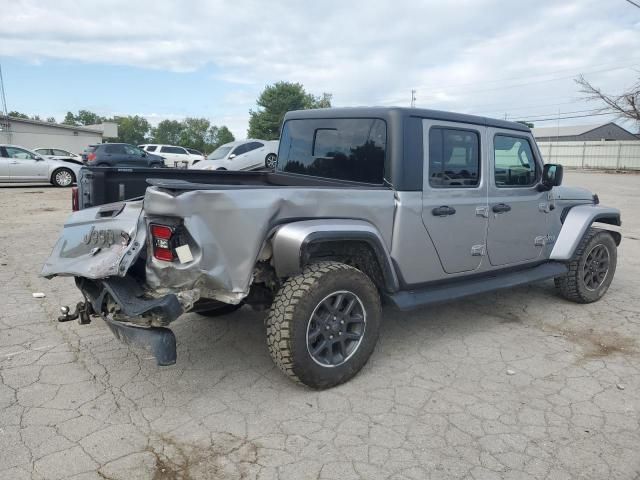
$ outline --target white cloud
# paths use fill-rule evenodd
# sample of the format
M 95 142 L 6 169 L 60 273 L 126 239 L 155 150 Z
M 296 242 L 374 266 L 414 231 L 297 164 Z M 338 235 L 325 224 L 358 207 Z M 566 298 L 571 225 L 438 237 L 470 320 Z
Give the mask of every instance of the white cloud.
M 597 0 L 510 2 L 499 0 L 466 0 L 436 1 L 384 0 L 303 2 L 288 0 L 265 3 L 257 0 L 169 2 L 115 0 L 100 2 L 13 0 L 0 0 L 3 21 L 0 33 L 0 54 L 35 61 L 51 58 L 192 72 L 213 64 L 219 72 L 214 78 L 238 86 L 224 98 L 224 105 L 240 131 L 246 127 L 246 113 L 264 85 L 280 80 L 300 81 L 311 93 L 332 92 L 335 105 L 409 104 L 411 89 L 416 87 L 418 106 L 492 114 L 512 111 L 514 116 L 557 111 L 548 105 L 560 104 L 567 111 L 585 109 L 585 104 L 568 104 L 578 97 L 571 77 L 583 71 L 610 92 L 629 84 L 636 74 L 628 66 L 640 63 L 640 24 L 637 20 L 638 11 L 625 2 L 604 2 Z M 627 68 L 600 72 L 624 64 Z M 525 105 L 534 105 L 529 109 L 516 110 Z

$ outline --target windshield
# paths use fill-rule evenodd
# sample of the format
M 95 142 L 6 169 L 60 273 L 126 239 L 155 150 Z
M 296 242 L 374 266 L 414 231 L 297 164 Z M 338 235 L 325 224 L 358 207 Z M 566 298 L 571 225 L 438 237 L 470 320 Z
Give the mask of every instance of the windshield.
M 209 160 L 216 160 L 224 158 L 229 153 L 232 148 L 232 146 L 221 146 L 213 152 L 206 158 Z

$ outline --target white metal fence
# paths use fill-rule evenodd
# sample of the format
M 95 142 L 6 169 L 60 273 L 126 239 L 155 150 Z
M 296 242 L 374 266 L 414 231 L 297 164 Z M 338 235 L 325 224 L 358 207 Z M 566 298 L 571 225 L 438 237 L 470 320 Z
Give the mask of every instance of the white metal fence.
M 640 140 L 638 141 L 599 141 L 577 142 L 538 142 L 545 163 L 557 163 L 567 167 L 628 170 L 640 170 Z

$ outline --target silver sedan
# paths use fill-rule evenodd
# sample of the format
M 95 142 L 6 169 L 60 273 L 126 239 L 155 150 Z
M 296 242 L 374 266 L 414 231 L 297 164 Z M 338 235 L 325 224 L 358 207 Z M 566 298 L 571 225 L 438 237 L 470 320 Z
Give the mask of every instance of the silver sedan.
M 0 144 L 0 182 L 13 182 L 20 183 L 24 182 L 49 183 L 59 187 L 70 187 L 77 179 L 82 165 L 75 163 L 46 158 L 32 151 L 20 146 Z

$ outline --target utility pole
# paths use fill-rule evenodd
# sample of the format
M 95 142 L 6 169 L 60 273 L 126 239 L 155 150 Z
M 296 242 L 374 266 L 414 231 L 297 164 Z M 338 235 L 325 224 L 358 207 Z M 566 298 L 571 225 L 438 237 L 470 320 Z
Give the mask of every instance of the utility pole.
M 4 86 L 4 82 L 3 78 L 1 64 L 0 67 L 0 127 L 0 132 L 6 132 L 7 138 L 7 143 L 11 143 L 12 139 L 9 120 Z
M 411 91 L 411 107 L 414 108 L 415 108 L 416 98 L 416 91 L 417 90 L 413 89 Z

